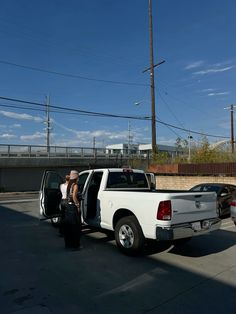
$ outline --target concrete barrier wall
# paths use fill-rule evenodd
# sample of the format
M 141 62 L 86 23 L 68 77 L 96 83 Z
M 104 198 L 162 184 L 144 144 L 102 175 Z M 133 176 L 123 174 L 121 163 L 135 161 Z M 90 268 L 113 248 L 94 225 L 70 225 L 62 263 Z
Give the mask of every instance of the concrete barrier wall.
M 202 183 L 227 183 L 236 185 L 236 176 L 188 176 L 184 175 L 184 176 L 173 175 L 167 176 L 169 175 L 160 176 L 162 175 L 157 175 L 156 178 L 156 183 L 157 189 L 172 189 L 183 190 L 187 190 L 194 186 L 195 185 Z
M 0 192 L 16 192 L 35 191 L 39 191 L 43 174 L 46 169 L 42 168 L 27 168 L 6 168 L 0 170 Z M 64 177 L 72 168 L 56 168 L 50 167 L 50 170 L 55 170 Z
M 146 160 L 125 160 L 124 158 L 115 160 L 103 159 L 104 160 L 86 159 L 80 160 L 76 159 L 44 158 L 0 158 L 0 192 L 16 192 L 35 191 L 39 191 L 42 177 L 45 170 L 55 170 L 64 177 L 72 169 L 77 169 L 78 171 L 93 168 L 121 167 L 124 165 L 130 165 L 131 167 L 146 170 L 148 167 Z M 203 176 L 171 175 L 156 175 L 157 189 L 171 189 L 186 190 L 197 184 L 207 182 L 230 183 L 236 185 L 236 176 Z
M 43 174 L 45 170 L 53 170 L 59 173 L 63 177 L 73 169 L 80 171 L 97 168 L 112 168 L 121 167 L 125 165 L 130 165 L 131 167 L 145 170 L 147 167 L 147 160 L 132 160 L 126 159 L 121 156 L 119 158 L 113 159 L 109 159 L 101 158 L 97 159 L 93 158 L 21 158 L 0 158 L 0 192 L 16 192 L 35 191 L 39 191 Z

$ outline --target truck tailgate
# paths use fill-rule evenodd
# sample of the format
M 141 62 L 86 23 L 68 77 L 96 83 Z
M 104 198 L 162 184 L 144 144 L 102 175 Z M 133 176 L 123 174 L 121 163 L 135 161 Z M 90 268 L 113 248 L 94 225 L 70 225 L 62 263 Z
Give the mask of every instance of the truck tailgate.
M 198 193 L 194 192 L 195 193 L 189 193 L 169 194 L 171 200 L 172 212 L 172 224 L 175 224 L 187 222 L 191 222 L 203 220 L 205 219 L 217 217 L 217 209 L 216 194 L 211 192 Z

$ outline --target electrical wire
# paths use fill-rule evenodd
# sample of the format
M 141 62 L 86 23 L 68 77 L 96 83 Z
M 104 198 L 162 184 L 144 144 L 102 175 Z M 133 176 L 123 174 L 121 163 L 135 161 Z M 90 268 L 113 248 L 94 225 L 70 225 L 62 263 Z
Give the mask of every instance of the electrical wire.
M 120 81 L 107 80 L 101 79 L 97 79 L 89 77 L 82 76 L 80 75 L 76 75 L 65 73 L 49 70 L 44 69 L 25 65 L 18 64 L 1 60 L 0 61 L 1 65 L 2 64 L 14 66 L 35 71 L 57 75 L 65 77 L 70 77 L 70 78 L 87 80 L 92 81 L 107 83 L 114 84 L 124 85 L 141 86 L 149 86 L 148 84 L 136 83 Z
M 58 106 L 50 105 L 50 108 L 68 111 L 70 112 L 77 113 L 99 117 L 104 117 L 130 119 L 138 120 L 151 121 L 151 117 L 149 116 L 140 116 L 120 115 L 105 113 L 95 112 L 77 109 L 69 108 Z M 197 131 L 192 130 L 181 127 L 176 126 L 172 124 L 164 122 L 159 119 L 156 119 L 156 122 L 165 126 L 179 130 L 189 133 L 191 133 L 210 137 L 219 138 L 223 138 L 227 139 L 230 138 L 225 136 L 219 135 L 215 135 Z M 46 108 L 46 105 L 41 103 L 31 102 L 18 99 L 11 98 L 0 96 L 0 99 L 22 103 L 31 104 L 39 106 L 42 106 Z
M 169 105 L 162 95 L 161 92 L 158 92 L 158 94 L 164 104 L 165 104 L 169 111 L 173 116 L 181 127 L 185 128 L 184 124 L 179 120 Z

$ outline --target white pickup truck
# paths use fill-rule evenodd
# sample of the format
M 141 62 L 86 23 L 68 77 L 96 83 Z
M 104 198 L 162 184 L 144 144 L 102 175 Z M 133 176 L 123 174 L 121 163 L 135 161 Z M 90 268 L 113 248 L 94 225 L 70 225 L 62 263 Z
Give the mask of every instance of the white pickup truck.
M 142 250 L 145 243 L 145 239 L 154 239 L 158 241 L 167 241 L 181 239 L 185 239 L 204 234 L 219 229 L 221 222 L 217 215 L 216 194 L 212 192 L 204 193 L 184 191 L 160 191 L 151 189 L 149 182 L 145 173 L 141 170 L 123 169 L 115 169 L 98 169 L 82 171 L 79 175 L 79 188 L 81 200 L 82 220 L 86 225 L 114 231 L 116 243 L 120 250 L 126 254 L 134 254 Z M 59 190 L 59 186 L 62 180 L 60 175 L 53 171 L 46 171 L 42 180 L 40 195 L 40 214 L 43 219 L 49 219 L 60 215 L 60 211 L 59 207 L 61 195 Z

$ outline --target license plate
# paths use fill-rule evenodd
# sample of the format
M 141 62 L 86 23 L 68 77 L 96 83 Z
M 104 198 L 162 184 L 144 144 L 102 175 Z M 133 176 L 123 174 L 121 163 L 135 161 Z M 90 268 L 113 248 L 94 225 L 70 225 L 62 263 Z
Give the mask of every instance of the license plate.
M 192 225 L 192 229 L 195 231 L 200 231 L 201 229 L 201 223 L 199 222 L 193 222 Z

